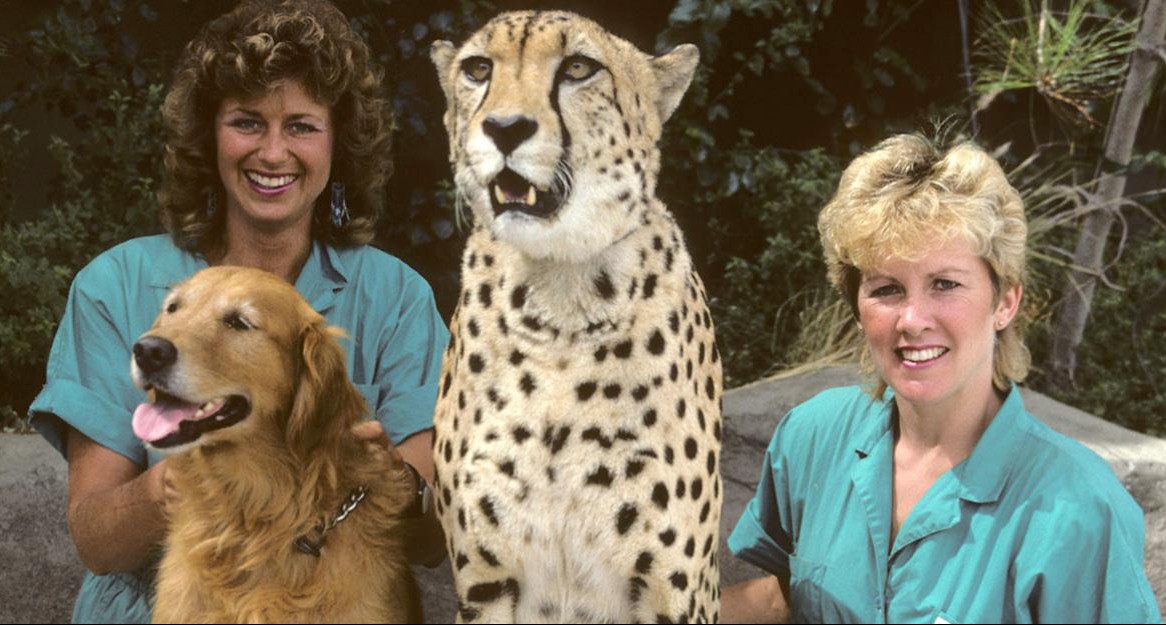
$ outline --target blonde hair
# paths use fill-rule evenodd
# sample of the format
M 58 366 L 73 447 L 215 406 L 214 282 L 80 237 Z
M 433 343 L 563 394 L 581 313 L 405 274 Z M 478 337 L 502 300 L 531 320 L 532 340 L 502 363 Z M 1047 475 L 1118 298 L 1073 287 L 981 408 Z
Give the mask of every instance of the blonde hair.
M 382 69 L 370 60 L 369 48 L 350 27 L 344 15 L 326 0 L 247 0 L 231 11 L 209 22 L 186 48 L 179 61 L 174 81 L 163 107 L 163 117 L 169 132 L 165 158 L 165 175 L 159 195 L 162 220 L 178 246 L 188 250 L 206 252 L 222 244 L 224 210 L 207 216 L 207 194 L 215 194 L 221 207 L 224 191 L 217 171 L 213 123 L 218 108 L 223 98 L 261 95 L 283 80 L 299 80 L 312 98 L 330 108 L 335 135 L 332 163 L 332 180 L 343 182 L 351 220 L 338 228 L 329 219 L 330 190 L 326 189 L 315 202 L 312 237 L 346 247 L 368 243 L 374 235 L 384 184 L 391 172 L 389 153 L 392 122 L 382 91 Z
M 818 227 L 831 283 L 837 288 L 857 318 L 857 295 L 862 272 L 872 270 L 888 258 L 917 259 L 942 242 L 957 238 L 968 241 L 987 264 L 997 298 L 1003 290 L 1024 285 L 1027 226 L 1022 199 L 1008 181 L 1000 165 L 982 149 L 967 141 L 944 151 L 927 137 L 906 134 L 892 137 L 857 158 L 844 170 L 836 193 L 819 215 Z M 1003 392 L 1026 377 L 1032 359 L 1022 339 L 1019 317 L 998 333 L 993 365 L 993 384 Z M 863 347 L 864 369 L 878 377 L 870 363 L 869 347 Z M 873 394 L 880 398 L 888 385 L 879 377 Z

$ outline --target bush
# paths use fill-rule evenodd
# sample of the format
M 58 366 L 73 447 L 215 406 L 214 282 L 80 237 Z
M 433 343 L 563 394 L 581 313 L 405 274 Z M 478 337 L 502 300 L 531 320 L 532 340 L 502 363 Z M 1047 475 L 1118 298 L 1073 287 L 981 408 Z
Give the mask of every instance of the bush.
M 1100 286 L 1096 292 L 1085 336 L 1077 356 L 1078 362 L 1074 387 L 1066 393 L 1044 387 L 1037 372 L 1034 384 L 1059 400 L 1130 429 L 1166 437 L 1166 353 L 1161 348 L 1166 340 L 1166 264 L 1166 244 L 1156 226 L 1149 226 L 1144 233 L 1127 241 L 1120 262 L 1108 277 L 1118 288 Z M 1050 347 L 1052 323 L 1037 324 L 1030 339 L 1036 362 L 1042 362 Z M 1111 246 L 1119 245 L 1116 234 Z
M 11 93 L 0 110 L 9 111 L 42 107 L 68 123 L 59 130 L 73 140 L 51 135 L 41 147 L 51 155 L 55 171 L 35 173 L 47 183 L 46 208 L 21 221 L 16 219 L 15 195 L 11 191 L 18 176 L 29 175 L 18 166 L 28 152 L 28 132 L 15 129 L 11 124 L 0 125 L 0 160 L 15 166 L 0 171 L 0 216 L 0 293 L 0 362 L 5 380 L 0 389 L 0 427 L 11 428 L 43 384 L 46 358 L 74 273 L 100 251 L 129 237 L 153 231 L 156 221 L 153 197 L 160 171 L 162 130 L 159 109 L 163 95 L 157 64 L 135 62 L 131 42 L 116 34 L 124 9 L 117 3 L 68 2 L 40 28 L 25 34 L 12 49 L 32 71 L 34 78 Z

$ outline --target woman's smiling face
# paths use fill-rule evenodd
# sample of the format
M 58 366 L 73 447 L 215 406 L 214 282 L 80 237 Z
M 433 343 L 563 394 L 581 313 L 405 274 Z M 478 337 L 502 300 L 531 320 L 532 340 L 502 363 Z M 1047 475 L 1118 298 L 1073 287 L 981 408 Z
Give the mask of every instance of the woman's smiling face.
M 334 137 L 330 109 L 312 98 L 298 81 L 288 80 L 277 84 L 263 95 L 253 98 L 226 97 L 220 104 L 215 125 L 218 171 L 227 194 L 228 218 L 240 220 L 243 224 L 265 231 L 304 227 L 310 231 L 313 205 L 327 185 L 330 175 Z
M 1022 288 L 1014 285 L 997 295 L 988 265 L 965 238 L 955 238 L 938 245 L 920 258 L 911 260 L 892 258 L 872 270 L 863 273 L 857 299 L 859 318 L 875 365 L 883 380 L 894 389 L 897 400 L 917 406 L 953 405 L 982 398 L 992 386 L 996 332 L 1006 326 L 1016 313 Z

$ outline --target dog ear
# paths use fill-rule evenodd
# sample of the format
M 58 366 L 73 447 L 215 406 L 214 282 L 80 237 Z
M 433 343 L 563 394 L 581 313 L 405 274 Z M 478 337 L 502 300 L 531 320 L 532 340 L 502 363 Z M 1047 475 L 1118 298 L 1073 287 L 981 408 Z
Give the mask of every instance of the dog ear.
M 299 381 L 286 429 L 286 438 L 289 448 L 303 459 L 318 447 L 335 445 L 349 428 L 358 421 L 367 410 L 363 397 L 350 382 L 346 374 L 345 354 L 335 337 L 344 335 L 342 331 L 327 326 L 322 317 L 309 324 L 301 333 L 301 348 L 302 358 Z

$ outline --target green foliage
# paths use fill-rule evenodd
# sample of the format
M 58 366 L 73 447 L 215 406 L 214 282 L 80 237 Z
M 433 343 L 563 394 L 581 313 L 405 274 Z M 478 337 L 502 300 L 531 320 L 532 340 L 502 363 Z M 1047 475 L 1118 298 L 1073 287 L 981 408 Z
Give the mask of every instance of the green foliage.
M 995 96 L 1012 92 L 1040 94 L 1047 112 L 1064 123 L 1048 132 L 1049 143 L 1032 147 L 1009 177 L 1023 194 L 1029 217 L 1029 279 L 1025 302 L 1034 367 L 1028 384 L 1089 412 L 1134 429 L 1160 434 L 1166 431 L 1166 396 L 1158 383 L 1166 364 L 1149 346 L 1166 342 L 1166 325 L 1157 317 L 1166 299 L 1151 295 L 1163 281 L 1164 253 L 1160 242 L 1163 225 L 1154 215 L 1162 209 L 1160 190 L 1125 200 L 1115 211 L 1122 226 L 1112 237 L 1110 260 L 1098 285 L 1084 339 L 1079 350 L 1075 386 L 1066 392 L 1051 384 L 1041 367 L 1049 361 L 1056 321 L 1082 220 L 1097 207 L 1094 195 L 1104 119 L 1125 76 L 1134 45 L 1135 25 L 1123 19 L 1106 3 L 1089 0 L 1072 0 L 1059 12 L 1027 0 L 1012 8 L 1018 16 L 1007 16 L 1002 9 L 990 7 L 979 24 L 976 88 L 983 95 L 980 108 L 986 108 Z M 1159 151 L 1151 150 L 1134 157 L 1127 172 L 1149 178 L 1166 163 Z M 1030 115 L 1029 132 L 1039 124 Z
M 657 37 L 660 50 L 688 40 L 702 48 L 702 65 L 678 113 L 666 126 L 660 194 L 683 225 L 699 269 L 708 284 L 728 386 L 736 386 L 819 356 L 837 346 L 835 333 L 815 324 L 815 316 L 834 299 L 826 280 L 816 225 L 818 212 L 833 193 L 842 165 L 866 143 L 884 138 L 887 126 L 912 128 L 919 95 L 933 86 L 916 72 L 889 35 L 914 14 L 896 3 L 871 1 L 855 12 L 855 6 L 809 0 L 680 0 L 670 15 L 668 27 Z M 830 146 L 791 150 L 773 147 L 772 129 L 800 129 L 817 128 L 812 144 Z M 835 41 L 825 37 L 829 25 L 844 17 L 859 33 L 847 32 L 848 60 L 844 67 L 833 66 Z M 762 108 L 788 105 L 771 93 L 790 91 L 793 84 L 809 99 L 792 111 L 768 114 Z M 847 16 L 836 15 L 842 7 L 853 12 Z M 760 108 L 754 100 L 767 94 Z
M 704 199 L 722 210 L 708 221 L 716 240 L 728 242 L 750 231 L 762 239 L 750 246 L 728 245 L 722 286 L 711 302 L 723 351 L 728 384 L 736 385 L 765 375 L 777 368 L 798 364 L 785 352 L 800 330 L 800 314 L 827 290 L 816 225 L 818 210 L 827 201 L 836 184 L 839 163 L 819 150 L 783 155 L 774 148 L 754 148 L 745 137 L 725 155 L 733 168 L 723 186 Z M 756 256 L 741 256 L 750 247 L 760 249 Z
M 1103 121 L 1096 118 L 1096 109 L 1118 90 L 1125 75 L 1130 53 L 1134 48 L 1135 25 L 1112 16 L 1097 15 L 1091 11 L 1097 3 L 1093 0 L 1072 0 L 1064 11 L 1051 10 L 1047 0 L 1042 0 L 1039 7 L 1033 6 L 1033 0 L 1019 2 L 1022 14 L 1018 17 L 1009 17 L 995 5 L 989 5 L 980 20 L 979 29 L 982 34 L 976 48 L 978 67 L 974 88 L 989 100 L 1004 91 L 1032 89 L 1043 96 L 1054 113 L 1074 126 L 1100 127 Z
M 1085 338 L 1079 351 L 1075 387 L 1069 392 L 1055 395 L 1059 400 L 1128 428 L 1166 437 L 1166 353 L 1160 348 L 1166 341 L 1166 259 L 1166 242 L 1154 226 L 1145 235 L 1134 238 L 1125 245 L 1121 262 L 1114 267 L 1108 279 L 1121 288 L 1099 288 L 1095 295 Z M 1052 323 L 1036 324 L 1029 342 L 1037 356 L 1047 353 L 1050 346 Z M 1115 234 L 1114 246 L 1120 244 Z
M 0 170 L 0 213 L 5 219 L 0 228 L 0 317 L 0 363 L 5 379 L 0 391 L 0 426 L 12 428 L 14 415 L 21 413 L 44 381 L 45 362 L 57 323 L 63 313 L 67 289 L 76 271 L 100 251 L 130 237 L 150 232 L 156 222 L 153 198 L 160 172 L 162 127 L 159 110 L 163 96 L 159 67 L 136 62 L 132 40 L 114 35 L 127 7 L 122 3 L 67 2 L 38 28 L 26 34 L 12 49 L 33 69 L 35 78 L 10 95 L 11 108 L 44 107 L 64 117 L 68 124 L 60 128 L 62 136 L 49 136 L 42 147 L 52 157 L 55 172 L 26 172 L 20 165 L 28 133 L 5 123 L 0 129 L 0 156 L 14 168 Z M 18 213 L 11 190 L 19 176 L 34 175 L 47 182 L 46 208 L 23 220 L 14 219 Z

